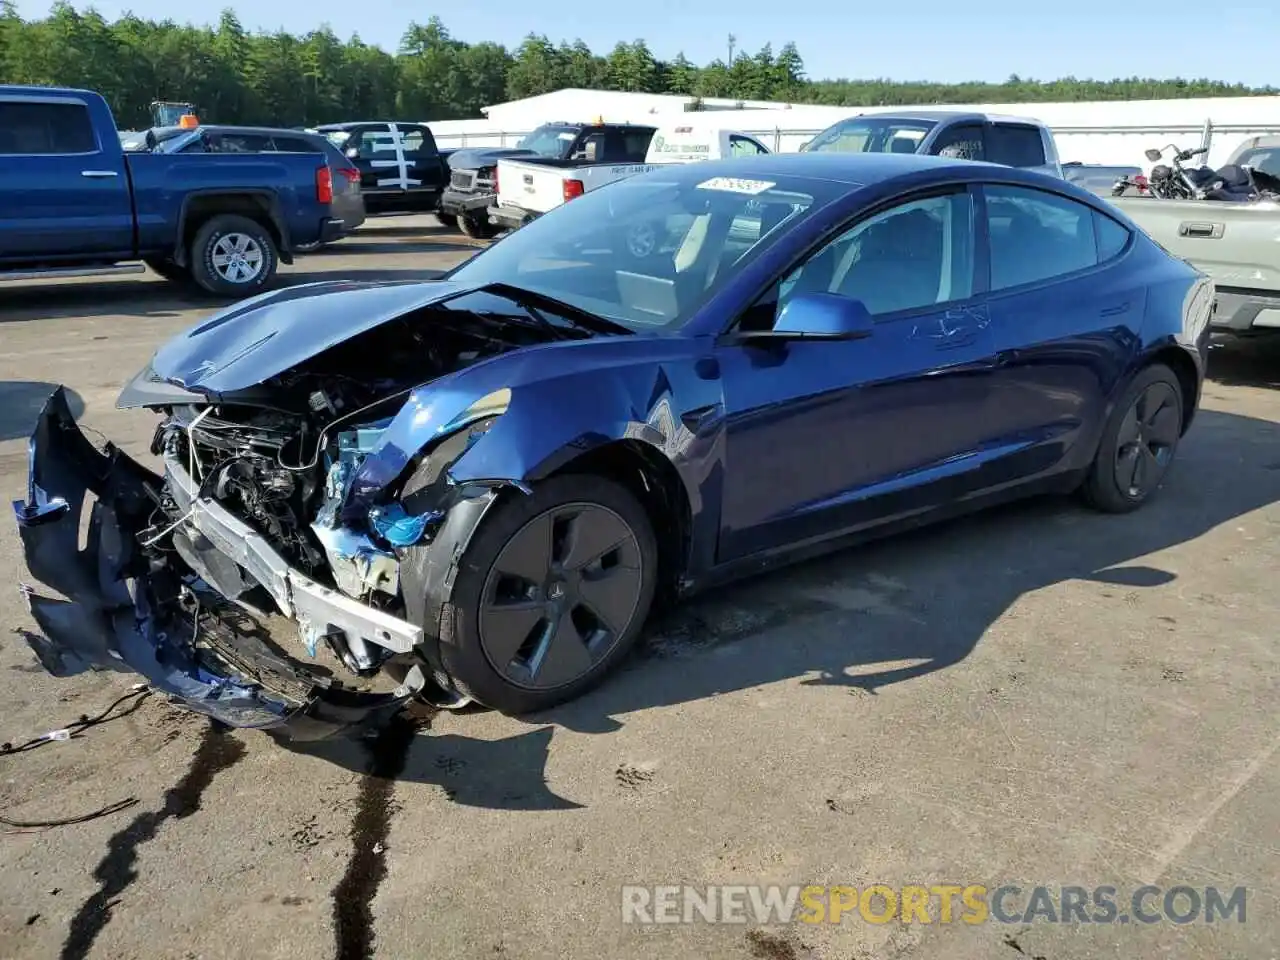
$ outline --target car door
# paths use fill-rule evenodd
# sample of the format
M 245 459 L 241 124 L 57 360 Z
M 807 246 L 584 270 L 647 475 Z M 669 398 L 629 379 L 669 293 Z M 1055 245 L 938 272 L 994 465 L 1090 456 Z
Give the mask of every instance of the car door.
M 989 252 L 989 309 L 997 359 L 988 419 L 1001 460 L 991 468 L 1000 481 L 1015 481 L 1091 460 L 1096 425 L 1102 421 L 1108 398 L 1136 348 L 1139 326 L 1145 310 L 1146 288 L 1140 275 L 1126 268 L 1126 255 L 1134 243 L 1128 228 L 1085 203 L 1049 191 L 1023 186 L 986 183 L 981 189 L 979 227 Z
M 923 510 L 969 490 L 968 476 L 981 461 L 986 433 L 980 418 L 987 406 L 994 348 L 976 279 L 974 196 L 962 186 L 903 199 L 874 214 L 849 222 L 839 234 L 793 267 L 739 320 L 739 326 L 771 328 L 778 309 L 799 293 L 832 293 L 862 300 L 875 319 L 872 337 L 854 341 L 726 342 L 718 349 L 728 415 L 719 559 L 728 560 L 849 531 Z
M 401 137 L 407 168 L 407 189 L 439 193 L 443 192 L 447 168 L 440 157 L 437 145 L 429 128 L 424 125 L 412 125 L 398 124 L 397 128 Z
M 106 259 L 133 255 L 133 215 L 130 188 L 119 143 L 101 144 L 86 102 L 73 98 L 36 95 L 6 96 L 0 102 L 0 259 L 15 261 L 38 256 L 46 258 L 100 256 Z

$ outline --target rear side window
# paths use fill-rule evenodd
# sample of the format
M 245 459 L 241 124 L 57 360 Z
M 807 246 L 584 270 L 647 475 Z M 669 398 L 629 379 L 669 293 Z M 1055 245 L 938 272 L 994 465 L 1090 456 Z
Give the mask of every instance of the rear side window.
M 988 159 L 984 145 L 984 130 L 981 124 L 960 124 L 941 131 L 930 152 L 938 156 L 980 161 Z
M 290 138 L 275 136 L 271 140 L 275 152 L 293 152 L 312 153 L 321 152 L 321 148 L 313 142 L 299 138 Z
M 258 134 L 226 133 L 213 135 L 210 139 L 213 150 L 220 153 L 252 153 L 269 152 L 271 148 L 271 137 Z
M 987 130 L 987 161 L 1014 167 L 1034 167 L 1044 165 L 1046 161 L 1042 136 L 1039 128 L 1023 125 L 1013 125 L 996 123 Z
M 1029 188 L 987 184 L 984 188 L 990 250 L 991 291 L 1049 280 L 1095 266 L 1099 260 L 1093 209 L 1087 205 L 1047 192 Z
M 419 157 L 435 155 L 438 151 L 433 136 L 428 128 L 422 127 L 414 127 L 410 128 L 400 127 L 404 145 L 403 149 L 406 154 Z
M 643 162 L 646 156 L 655 131 L 649 128 L 627 129 L 610 129 L 606 138 L 604 160 L 612 162 L 623 162 L 636 163 Z
M 83 104 L 70 102 L 60 103 L 8 101 L 0 103 L 0 155 L 49 155 L 94 153 L 98 150 L 97 142 L 87 107 Z
M 1130 238 L 1129 230 L 1109 217 L 1095 211 L 1094 215 L 1097 244 L 1098 262 L 1105 262 L 1121 254 L 1128 245 Z

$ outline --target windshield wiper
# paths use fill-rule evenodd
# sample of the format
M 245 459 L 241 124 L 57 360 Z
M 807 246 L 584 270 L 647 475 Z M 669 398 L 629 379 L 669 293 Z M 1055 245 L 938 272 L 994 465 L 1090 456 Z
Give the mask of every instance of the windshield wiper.
M 567 303 L 551 296 L 504 282 L 493 282 L 478 289 L 483 291 L 506 297 L 523 308 L 540 323 L 553 327 L 557 326 L 539 312 L 539 308 L 552 312 L 568 321 L 571 326 L 594 333 L 621 334 L 634 334 L 633 330 L 621 324 Z

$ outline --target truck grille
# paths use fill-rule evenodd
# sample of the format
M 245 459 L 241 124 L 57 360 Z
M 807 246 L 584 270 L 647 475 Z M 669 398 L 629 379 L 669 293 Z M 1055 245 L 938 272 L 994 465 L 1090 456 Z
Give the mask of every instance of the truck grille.
M 456 188 L 465 190 L 469 190 L 473 187 L 474 173 L 467 171 L 453 171 L 451 178 L 451 185 Z

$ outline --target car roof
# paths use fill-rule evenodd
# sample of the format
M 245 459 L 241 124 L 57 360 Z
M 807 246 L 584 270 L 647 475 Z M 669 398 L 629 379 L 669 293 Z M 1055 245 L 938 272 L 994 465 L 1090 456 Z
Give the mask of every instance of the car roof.
M 851 119 L 862 117 L 871 117 L 890 118 L 939 122 L 950 120 L 972 120 L 1026 124 L 1043 127 L 1043 122 L 1033 118 L 1021 116 L 965 111 L 930 109 L 906 109 L 898 110 L 876 111 L 860 115 Z
M 968 170 L 974 167 L 1001 169 L 998 165 L 919 154 L 813 152 L 809 153 L 776 153 L 701 162 L 689 165 L 689 176 L 708 178 L 716 176 L 748 179 L 773 175 L 813 178 L 862 186 L 868 186 L 897 177 L 921 171 L 957 169 Z

